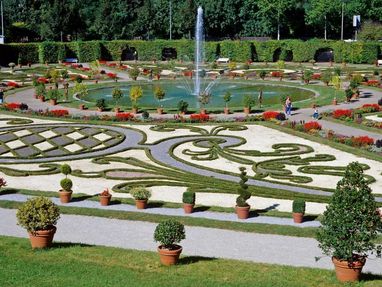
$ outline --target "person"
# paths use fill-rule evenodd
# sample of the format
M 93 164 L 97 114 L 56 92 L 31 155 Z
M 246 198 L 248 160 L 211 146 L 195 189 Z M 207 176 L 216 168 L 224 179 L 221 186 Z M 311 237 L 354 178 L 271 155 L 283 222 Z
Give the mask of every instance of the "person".
M 0 89 L 0 104 L 3 104 L 4 98 L 4 93 L 3 89 Z
M 290 97 L 288 96 L 285 102 L 285 112 L 287 116 L 291 116 L 292 104 Z
M 260 109 L 262 106 L 263 96 L 263 92 L 262 88 L 259 92 L 258 99 Z
M 319 113 L 317 108 L 315 108 L 313 115 L 313 119 L 318 120 L 319 116 Z

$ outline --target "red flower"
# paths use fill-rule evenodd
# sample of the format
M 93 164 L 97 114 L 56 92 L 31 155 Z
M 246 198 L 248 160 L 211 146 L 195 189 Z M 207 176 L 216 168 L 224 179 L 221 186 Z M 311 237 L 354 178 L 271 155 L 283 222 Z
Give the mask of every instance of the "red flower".
M 367 113 L 372 112 L 379 112 L 381 109 L 379 105 L 377 104 L 364 104 L 361 108 L 362 111 Z
M 69 111 L 67 110 L 61 109 L 63 110 L 52 110 L 48 113 L 50 113 L 50 115 L 58 117 L 61 117 L 69 115 Z
M 374 143 L 374 139 L 367 136 L 360 136 L 358 137 L 352 137 L 352 142 L 354 146 L 364 146 L 373 145 Z
M 9 81 L 8 83 L 7 81 L 7 85 L 8 87 L 12 87 L 16 88 L 20 87 L 18 83 L 17 85 L 17 83 L 13 81 Z
M 369 86 L 379 87 L 377 86 L 379 86 L 379 81 L 377 80 L 368 80 L 365 84 Z
M 208 121 L 210 119 L 209 115 L 205 114 L 194 114 L 190 115 L 190 120 L 197 121 Z
M 39 77 L 37 80 L 38 83 L 46 84 L 50 82 L 49 81 L 47 78 L 43 77 Z
M 312 79 L 315 80 L 319 80 L 321 78 L 321 74 L 319 73 L 315 73 L 312 75 Z
M 336 119 L 345 118 L 351 118 L 352 116 L 352 112 L 353 114 L 352 110 L 346 109 L 337 109 L 339 110 L 334 110 L 332 114 L 332 117 Z
M 11 110 L 20 109 L 21 104 L 19 103 L 6 103 L 5 105 L 6 109 Z
M 110 72 L 106 74 L 108 77 L 113 79 L 117 77 L 117 74 L 115 73 Z
M 125 113 L 116 113 L 116 119 L 122 121 L 126 121 L 130 120 L 134 118 L 134 115 L 132 113 L 128 113 L 129 112 Z
M 263 119 L 266 120 L 275 119 L 280 113 L 276 111 L 267 111 L 263 113 Z
M 273 71 L 272 73 L 271 71 L 271 76 L 274 77 L 282 77 L 283 76 L 283 72 L 277 71 Z
M 105 60 L 99 60 L 99 64 L 104 65 L 108 64 L 107 63 L 107 61 Z
M 311 121 L 304 124 L 304 130 L 307 132 L 311 130 L 321 130 L 322 126 L 318 122 L 314 121 Z

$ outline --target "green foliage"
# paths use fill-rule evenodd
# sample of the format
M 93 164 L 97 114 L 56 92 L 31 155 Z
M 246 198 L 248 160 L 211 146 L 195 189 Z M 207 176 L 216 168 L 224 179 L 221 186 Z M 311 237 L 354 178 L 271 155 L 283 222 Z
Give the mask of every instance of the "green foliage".
M 332 78 L 332 70 L 330 69 L 328 69 L 322 72 L 320 80 L 327 85 L 329 85 L 330 82 Z
M 309 84 L 309 83 L 313 76 L 313 71 L 308 69 L 306 71 L 305 69 L 302 76 L 302 80 L 307 84 Z
M 140 69 L 139 71 L 138 67 L 134 67 L 128 71 L 129 76 L 133 79 L 135 79 L 139 76 L 140 72 Z
M 264 70 L 261 70 L 259 73 L 259 77 L 264 80 L 267 74 L 268 73 Z
M 50 89 L 48 90 L 48 94 L 47 94 L 49 99 L 56 100 L 60 98 L 60 94 L 61 95 L 59 90 L 55 89 Z
M 122 99 L 124 95 L 122 90 L 118 88 L 114 88 L 112 91 L 112 98 L 115 100 L 116 104 Z
M 177 105 L 179 113 L 180 112 L 187 112 L 187 110 L 189 105 L 186 101 L 180 100 L 182 101 L 179 101 Z
M 144 110 L 142 113 L 142 118 L 146 120 L 148 119 L 150 115 L 148 111 Z
M 165 92 L 160 86 L 156 86 L 154 89 L 154 94 L 155 98 L 159 101 L 163 100 L 165 96 Z
M 64 164 L 60 166 L 60 170 L 62 174 L 63 173 L 66 176 L 72 173 L 72 169 L 71 169 L 70 165 L 66 164 Z
M 101 98 L 97 100 L 96 103 L 96 107 L 99 109 L 103 110 L 107 107 L 106 102 L 107 101 L 103 98 Z
M 143 95 L 143 91 L 141 86 L 132 86 L 130 90 L 130 94 L 129 94 L 131 102 L 132 102 L 133 106 L 133 107 L 137 107 L 138 103 L 138 101 Z
M 182 202 L 188 204 L 195 204 L 195 196 L 196 198 L 195 192 L 191 191 L 187 191 L 183 193 L 182 198 Z
M 304 215 L 306 206 L 305 200 L 301 199 L 295 199 L 292 204 L 292 212 L 297 213 L 303 213 Z
M 137 200 L 145 200 L 150 198 L 151 196 L 151 192 L 146 188 L 142 186 L 137 186 L 132 188 L 131 187 L 130 193 L 133 198 Z
M 248 180 L 247 172 L 245 167 L 240 167 L 239 169 L 241 173 L 240 176 L 240 183 L 239 181 L 240 186 L 238 189 L 238 193 L 239 195 L 236 200 L 236 203 L 238 207 L 247 207 L 248 205 L 246 201 L 251 197 L 251 193 L 248 190 L 248 186 L 246 183 Z
M 20 226 L 24 228 L 29 232 L 33 232 L 41 230 L 45 230 L 56 224 L 60 216 L 60 212 L 58 207 L 49 199 L 41 196 L 29 199 L 19 208 L 16 214 L 17 219 Z
M 45 84 L 41 83 L 39 83 L 35 88 L 36 95 L 41 96 L 45 96 L 46 94 L 46 89 Z
M 88 94 L 88 90 L 87 85 L 84 85 L 86 84 L 76 82 L 74 87 L 73 88 L 73 93 L 77 94 L 80 98 L 83 97 L 84 97 Z
M 209 103 L 211 99 L 212 95 L 210 93 L 204 92 L 199 95 L 198 100 L 201 104 L 203 107 Z
M 367 21 L 363 23 L 362 26 L 361 30 L 358 35 L 358 39 L 365 41 L 377 41 L 382 39 L 382 27 L 381 23 L 375 22 Z
M 254 96 L 250 95 L 245 95 L 243 99 L 243 106 L 247 108 L 250 108 L 255 105 L 256 102 L 256 98 Z
M 60 181 L 60 185 L 64 191 L 71 191 L 71 189 L 73 185 L 72 180 L 68 178 L 65 178 Z
M 158 224 L 154 232 L 154 239 L 155 241 L 160 243 L 165 248 L 169 249 L 175 244 L 186 238 L 185 235 L 185 230 L 184 225 L 177 221 L 170 219 L 169 219 Z
M 322 225 L 317 233 L 317 238 L 320 247 L 326 255 L 333 256 L 341 260 L 346 260 L 351 262 L 356 259 L 355 256 L 366 257 L 370 251 L 376 251 L 378 256 L 381 257 L 381 245 L 375 245 L 373 241 L 382 230 L 382 222 L 376 210 L 377 206 L 371 189 L 364 178 L 362 166 L 356 162 L 352 162 L 346 169 L 344 178 L 340 180 L 321 221 Z

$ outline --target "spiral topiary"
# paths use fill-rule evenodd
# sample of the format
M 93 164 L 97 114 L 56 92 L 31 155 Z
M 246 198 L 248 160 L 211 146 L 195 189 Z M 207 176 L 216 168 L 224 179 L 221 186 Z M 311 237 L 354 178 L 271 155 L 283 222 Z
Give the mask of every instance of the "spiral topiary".
M 246 183 L 248 180 L 247 172 L 245 167 L 240 167 L 239 169 L 241 173 L 240 176 L 241 179 L 239 183 L 240 185 L 240 187 L 238 189 L 238 193 L 239 195 L 236 200 L 236 203 L 238 207 L 245 207 L 249 206 L 246 201 L 251 197 L 251 193 L 248 190 L 248 186 Z
M 69 178 L 65 178 L 61 180 L 60 183 L 61 186 L 64 191 L 71 191 L 71 189 L 73 185 L 72 180 L 68 179 Z

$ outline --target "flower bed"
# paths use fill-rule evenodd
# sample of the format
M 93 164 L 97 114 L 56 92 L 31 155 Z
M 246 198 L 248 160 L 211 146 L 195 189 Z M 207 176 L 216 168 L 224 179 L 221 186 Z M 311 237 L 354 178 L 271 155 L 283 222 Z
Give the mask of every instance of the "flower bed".
M 7 86 L 9 87 L 18 88 L 21 86 L 19 84 L 13 81 L 9 81 L 8 83 L 7 81 Z
M 271 77 L 277 77 L 278 78 L 283 76 L 283 72 L 279 71 L 272 71 L 271 73 Z
M 320 80 L 321 78 L 321 74 L 319 73 L 315 73 L 312 75 L 312 79 L 315 80 Z
M 352 145 L 358 147 L 365 146 L 369 146 L 374 144 L 374 139 L 371 138 L 367 136 L 361 136 L 357 137 L 353 137 L 351 138 L 352 142 Z
M 4 105 L 6 109 L 11 110 L 13 110 L 20 109 L 21 105 L 21 103 L 5 103 L 5 105 Z
M 364 104 L 361 108 L 357 109 L 359 110 L 363 113 L 368 113 L 377 112 L 381 111 L 381 107 L 377 104 Z
M 40 77 L 37 79 L 37 83 L 44 84 L 48 84 L 49 83 L 49 79 L 48 79 L 44 77 Z
M 209 115 L 205 114 L 194 114 L 190 115 L 190 121 L 195 121 L 204 122 L 209 120 L 210 119 Z
M 107 76 L 108 77 L 112 79 L 113 79 L 117 78 L 117 74 L 115 73 L 110 72 L 106 74 Z
M 59 109 L 57 110 L 51 110 L 49 111 L 49 115 L 57 117 L 64 117 L 69 115 L 69 111 L 64 109 Z
M 312 130 L 321 130 L 322 128 L 321 124 L 317 123 L 319 122 L 313 121 L 309 121 L 311 122 L 304 123 L 304 125 L 303 126 L 305 131 L 308 132 Z
M 120 112 L 121 113 L 116 113 L 115 117 L 116 117 L 117 120 L 122 121 L 128 121 L 134 119 L 134 115 L 131 113 L 127 113 L 129 112 L 124 113 Z
M 263 113 L 263 119 L 266 120 L 276 119 L 280 113 L 281 112 L 273 111 L 267 111 Z
M 361 83 L 364 85 L 370 86 L 377 87 L 381 84 L 380 83 L 379 80 L 369 80 L 366 82 Z
M 341 119 L 352 118 L 353 114 L 353 111 L 349 109 L 337 109 L 339 110 L 334 110 L 332 113 L 332 117 L 336 119 Z

